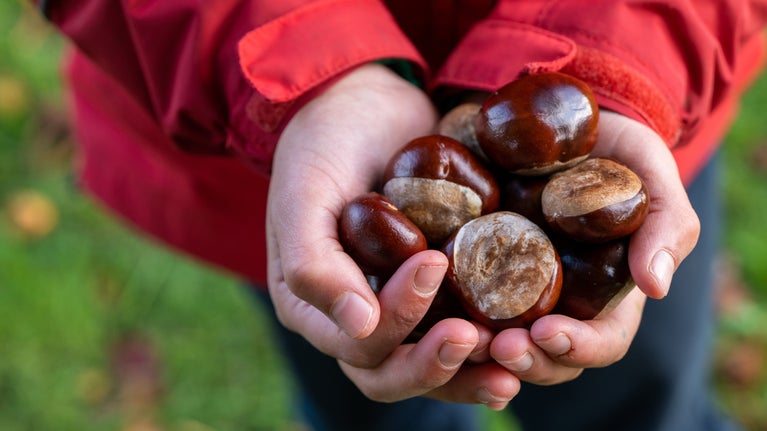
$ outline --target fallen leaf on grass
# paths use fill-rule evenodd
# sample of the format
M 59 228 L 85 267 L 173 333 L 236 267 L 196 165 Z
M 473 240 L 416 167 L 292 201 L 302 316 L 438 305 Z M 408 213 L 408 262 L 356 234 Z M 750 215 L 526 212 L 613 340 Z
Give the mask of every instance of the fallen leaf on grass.
M 735 259 L 728 255 L 721 255 L 717 260 L 716 265 L 717 265 L 715 285 L 715 305 L 719 314 L 724 317 L 737 315 L 740 310 L 745 306 L 752 303 L 753 299 L 749 288 L 741 276 L 740 268 Z
M 112 366 L 117 380 L 119 408 L 125 418 L 123 431 L 154 431 L 163 429 L 156 421 L 158 406 L 162 395 L 163 389 L 160 358 L 155 348 L 149 339 L 138 334 L 127 334 L 118 339 L 112 353 Z
M 724 380 L 726 384 L 739 388 L 749 388 L 754 387 L 762 381 L 765 372 L 764 367 L 767 356 L 764 345 L 753 340 L 744 340 L 729 348 L 722 355 L 719 365 L 719 374 Z
M 15 232 L 20 236 L 26 239 L 40 239 L 50 234 L 56 228 L 58 221 L 58 210 L 50 198 L 40 192 L 32 190 L 24 190 L 13 193 L 4 206 L 6 217 Z
M 23 82 L 18 78 L 8 75 L 0 75 L 0 117 L 15 117 L 20 116 L 25 113 L 29 104 L 29 97 L 28 92 Z

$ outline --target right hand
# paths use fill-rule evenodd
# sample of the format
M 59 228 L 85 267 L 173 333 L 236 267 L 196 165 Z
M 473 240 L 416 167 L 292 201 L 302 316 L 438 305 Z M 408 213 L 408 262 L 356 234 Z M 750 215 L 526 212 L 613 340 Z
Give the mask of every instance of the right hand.
M 365 192 L 374 189 L 386 163 L 397 150 L 410 140 L 433 132 L 437 116 L 426 95 L 382 66 L 370 64 L 352 71 L 298 111 L 288 124 L 277 146 L 267 208 L 267 229 L 269 264 L 269 289 L 279 321 L 286 327 L 300 334 L 319 350 L 337 359 L 343 371 L 367 397 L 377 401 L 395 401 L 421 395 L 448 401 L 471 403 L 483 402 L 494 408 L 503 408 L 519 389 L 519 380 L 497 363 L 460 367 L 468 358 L 487 356 L 491 335 L 487 329 L 461 319 L 446 319 L 436 325 L 417 344 L 401 344 L 429 308 L 447 267 L 447 257 L 436 251 L 425 251 L 417 254 L 404 263 L 376 297 L 359 268 L 343 250 L 338 240 L 337 220 L 345 203 Z
M 492 343 L 491 352 L 493 358 L 514 372 L 522 380 L 541 385 L 551 385 L 571 380 L 579 376 L 585 368 L 606 367 L 621 359 L 627 352 L 638 330 L 646 297 L 662 299 L 669 290 L 673 273 L 696 245 L 700 231 L 700 222 L 688 198 L 672 154 L 660 136 L 647 126 L 614 112 L 603 111 L 600 115 L 599 142 L 590 155 L 594 157 L 608 157 L 623 163 L 637 173 L 644 181 L 650 196 L 650 207 L 648 215 L 641 227 L 632 234 L 629 252 L 629 261 L 632 277 L 639 287 L 627 296 L 615 310 L 600 319 L 580 321 L 561 315 L 549 315 L 536 320 L 530 329 L 510 329 L 499 333 Z

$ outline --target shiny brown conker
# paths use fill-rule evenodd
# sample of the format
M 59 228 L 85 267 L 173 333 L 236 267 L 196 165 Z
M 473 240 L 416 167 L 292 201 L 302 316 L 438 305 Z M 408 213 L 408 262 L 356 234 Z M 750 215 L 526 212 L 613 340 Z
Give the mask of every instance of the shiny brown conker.
M 476 137 L 480 146 L 489 159 L 509 172 L 525 175 L 537 175 L 550 173 L 572 166 L 588 157 L 597 140 L 598 106 L 591 90 L 585 83 L 571 76 L 559 73 L 546 73 L 520 77 L 505 85 L 488 97 L 480 110 L 475 122 Z
M 459 105 L 447 112 L 440 120 L 437 126 L 437 134 L 450 137 L 464 144 L 482 161 L 487 162 L 487 157 L 478 144 L 475 129 L 475 122 L 481 108 L 480 103 L 468 102 Z
M 497 182 L 494 176 L 473 154 L 466 146 L 449 137 L 438 135 L 429 135 L 412 140 L 391 158 L 384 172 L 383 181 L 383 192 L 403 213 L 419 227 L 431 244 L 440 244 L 457 229 L 468 221 L 479 216 L 497 210 L 499 203 L 499 191 Z
M 553 239 L 561 259 L 563 270 L 563 282 L 560 296 L 553 313 L 563 314 L 581 320 L 597 319 L 612 311 L 635 286 L 629 269 L 628 254 L 630 236 L 603 243 L 589 244 L 562 238 Z
M 504 179 L 500 181 L 501 185 L 501 202 L 500 209 L 515 212 L 527 218 L 546 231 L 547 225 L 542 209 L 541 202 L 542 193 L 549 180 L 547 176 L 532 176 L 506 175 Z
M 455 292 L 469 315 L 477 321 L 497 330 L 513 327 L 527 327 L 538 318 L 549 313 L 554 307 L 559 296 L 562 280 L 561 263 L 557 252 L 546 234 L 536 225 L 521 215 L 512 212 L 498 211 L 469 221 L 452 236 L 443 248 L 449 262 L 445 284 Z
M 546 185 L 541 196 L 542 210 L 548 224 L 555 230 L 577 240 L 588 242 L 603 242 L 630 235 L 642 224 L 649 210 L 649 196 L 646 188 L 640 177 L 624 165 L 606 158 L 593 158 L 585 161 L 565 171 L 555 174 Z
M 416 253 L 428 249 L 425 237 L 415 224 L 406 217 L 387 197 L 375 192 L 370 192 L 359 196 L 346 204 L 339 219 L 339 240 L 345 251 L 357 264 L 366 275 L 383 278 L 391 276 L 402 263 Z

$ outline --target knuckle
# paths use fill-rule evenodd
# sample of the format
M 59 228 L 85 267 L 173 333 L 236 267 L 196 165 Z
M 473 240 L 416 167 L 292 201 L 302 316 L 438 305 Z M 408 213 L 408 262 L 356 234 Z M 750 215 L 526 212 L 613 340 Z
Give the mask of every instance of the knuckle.
M 681 218 L 683 221 L 683 232 L 685 237 L 690 238 L 698 238 L 701 228 L 701 223 L 699 217 L 693 208 L 689 208 L 686 214 Z
M 422 304 L 411 303 L 397 309 L 391 317 L 392 321 L 392 326 L 397 333 L 409 333 L 422 319 L 428 307 L 426 305 Z
M 285 265 L 285 276 L 288 288 L 297 297 L 304 299 L 311 292 L 312 280 L 316 279 L 314 272 L 309 265 L 305 265 L 298 262 L 291 262 L 286 264 Z

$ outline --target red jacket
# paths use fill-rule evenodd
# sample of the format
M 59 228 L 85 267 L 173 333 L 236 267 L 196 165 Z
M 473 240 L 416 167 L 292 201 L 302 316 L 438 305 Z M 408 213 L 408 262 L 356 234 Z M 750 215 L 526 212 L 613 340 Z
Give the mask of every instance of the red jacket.
M 281 131 L 294 112 L 337 77 L 361 63 L 383 59 L 405 59 L 413 66 L 427 90 L 440 95 L 455 89 L 493 90 L 524 72 L 562 70 L 589 82 L 602 105 L 650 125 L 672 146 L 684 180 L 689 181 L 712 152 L 733 115 L 739 94 L 762 62 L 762 29 L 767 19 L 767 1 L 651 1 L 582 1 L 442 0 L 415 2 L 408 0 L 208 0 L 51 0 L 39 2 L 43 13 L 73 41 L 73 54 L 67 70 L 81 158 L 79 166 L 83 185 L 108 206 L 141 229 L 179 249 L 255 281 L 265 280 L 265 203 L 271 159 Z

